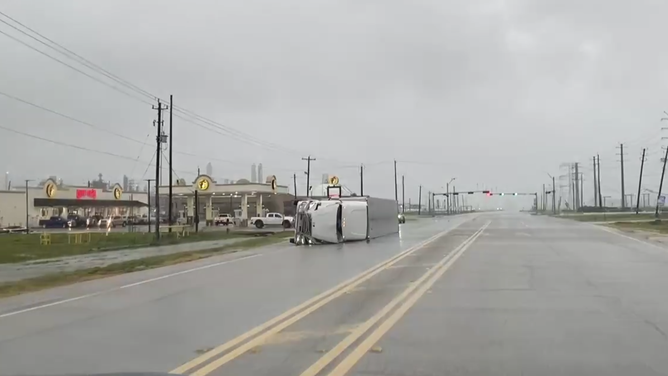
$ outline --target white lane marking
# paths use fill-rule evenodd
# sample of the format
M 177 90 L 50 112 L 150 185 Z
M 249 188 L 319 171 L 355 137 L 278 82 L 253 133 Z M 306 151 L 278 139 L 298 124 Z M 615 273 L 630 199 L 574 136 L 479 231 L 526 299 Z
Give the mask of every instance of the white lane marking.
M 593 225 L 593 226 L 609 233 L 611 233 L 634 241 L 660 249 L 664 251 L 668 250 L 664 247 L 645 241 L 626 235 L 623 234 L 612 229 L 607 228 L 603 226 L 595 225 Z
M 8 317 L 11 316 L 36 310 L 67 303 L 79 300 L 96 296 L 112 290 L 103 291 L 71 298 L 54 302 L 33 307 L 16 311 L 11 312 L 0 315 L 0 318 Z
M 264 254 L 254 254 L 231 260 L 223 261 L 194 268 L 161 276 L 121 286 L 117 289 L 123 289 L 137 286 L 156 281 L 197 271 L 203 270 L 214 267 L 238 261 L 252 258 L 261 256 Z
M 254 254 L 252 255 L 246 256 L 231 260 L 222 261 L 217 263 L 206 265 L 178 272 L 159 277 L 153 278 L 122 286 L 98 292 L 83 295 L 53 302 L 16 311 L 0 314 L 0 319 L 37 310 L 64 304 L 104 294 L 139 285 L 189 273 L 206 269 L 213 267 L 231 263 L 256 257 L 262 256 L 265 254 Z

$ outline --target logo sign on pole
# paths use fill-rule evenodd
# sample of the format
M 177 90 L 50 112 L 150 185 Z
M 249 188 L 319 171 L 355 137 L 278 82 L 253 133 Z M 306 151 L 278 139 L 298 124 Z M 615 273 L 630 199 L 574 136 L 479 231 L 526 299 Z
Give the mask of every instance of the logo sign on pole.
M 202 176 L 197 180 L 196 185 L 197 189 L 201 191 L 207 191 L 210 187 L 211 182 L 210 181 L 206 176 Z
M 330 176 L 329 179 L 329 184 L 335 186 L 339 184 L 339 178 L 336 176 Z
M 55 196 L 57 189 L 55 184 L 51 182 L 48 182 L 45 186 L 45 191 L 46 195 L 48 198 L 52 198 Z
M 272 175 L 271 180 L 271 188 L 274 193 L 276 193 L 277 187 L 277 180 L 275 175 Z

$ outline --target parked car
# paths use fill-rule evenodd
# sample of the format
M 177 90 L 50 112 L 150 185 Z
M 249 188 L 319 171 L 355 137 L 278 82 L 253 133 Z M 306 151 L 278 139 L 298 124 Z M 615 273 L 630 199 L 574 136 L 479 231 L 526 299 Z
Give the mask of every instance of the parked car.
M 91 215 L 87 220 L 87 227 L 90 228 L 95 227 L 99 227 L 102 216 L 100 215 Z
M 233 217 L 229 214 L 225 213 L 220 213 L 214 220 L 214 224 L 217 225 L 221 224 L 226 226 L 232 224 L 234 221 Z
M 88 224 L 87 218 L 84 217 L 80 215 L 73 214 L 69 215 L 68 215 L 67 219 L 73 222 L 71 227 L 86 227 Z
M 134 215 L 132 215 L 127 217 L 126 218 L 126 224 L 129 225 L 138 225 L 142 224 L 142 218 L 138 216 Z
M 110 218 L 109 217 L 103 218 L 100 220 L 99 225 L 101 227 L 112 227 L 112 228 L 116 227 L 121 226 L 125 227 L 127 224 L 127 220 L 121 216 L 114 216 Z
M 67 228 L 71 226 L 73 222 L 72 220 L 58 216 L 53 216 L 41 223 L 42 228 Z

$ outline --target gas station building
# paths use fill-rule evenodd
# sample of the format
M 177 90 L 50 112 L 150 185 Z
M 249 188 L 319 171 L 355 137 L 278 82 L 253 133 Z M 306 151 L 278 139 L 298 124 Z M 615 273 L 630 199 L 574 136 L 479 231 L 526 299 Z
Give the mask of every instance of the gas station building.
M 40 219 L 47 219 L 52 216 L 65 216 L 69 214 L 77 214 L 87 217 L 94 214 L 105 216 L 121 215 L 120 216 L 149 214 L 147 208 L 148 200 L 148 192 L 124 192 L 119 184 L 112 185 L 109 189 L 93 188 L 86 186 L 74 186 L 59 184 L 52 179 L 48 179 L 38 186 L 18 187 L 11 190 L 0 191 L 0 227 L 7 226 L 25 226 L 27 213 L 30 226 L 36 226 Z
M 179 179 L 172 189 L 174 209 L 179 219 L 192 223 L 195 211 L 195 200 L 197 199 L 197 207 L 200 223 L 210 223 L 219 214 L 229 214 L 234 217 L 237 224 L 245 225 L 250 218 L 256 216 L 263 216 L 268 212 L 277 212 L 288 216 L 293 209 L 292 203 L 294 196 L 288 193 L 288 187 L 284 185 L 279 185 L 274 176 L 268 177 L 266 183 L 252 183 L 245 179 L 238 180 L 235 184 L 219 184 L 209 176 L 201 173 L 191 184 L 186 184 L 185 179 Z M 159 187 L 160 203 L 167 202 L 169 186 L 163 186 Z M 168 204 L 161 208 L 161 212 L 166 214 Z

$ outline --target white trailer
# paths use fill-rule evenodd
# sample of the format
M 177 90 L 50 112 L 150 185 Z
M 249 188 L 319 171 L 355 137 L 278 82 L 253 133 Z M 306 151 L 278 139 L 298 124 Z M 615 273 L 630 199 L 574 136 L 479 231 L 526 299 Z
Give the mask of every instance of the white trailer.
M 399 227 L 397 205 L 394 200 L 366 197 L 344 197 L 313 199 L 298 201 L 294 223 L 295 229 L 295 235 L 291 242 L 297 245 L 331 243 L 341 243 L 345 242 L 367 240 L 398 233 Z

